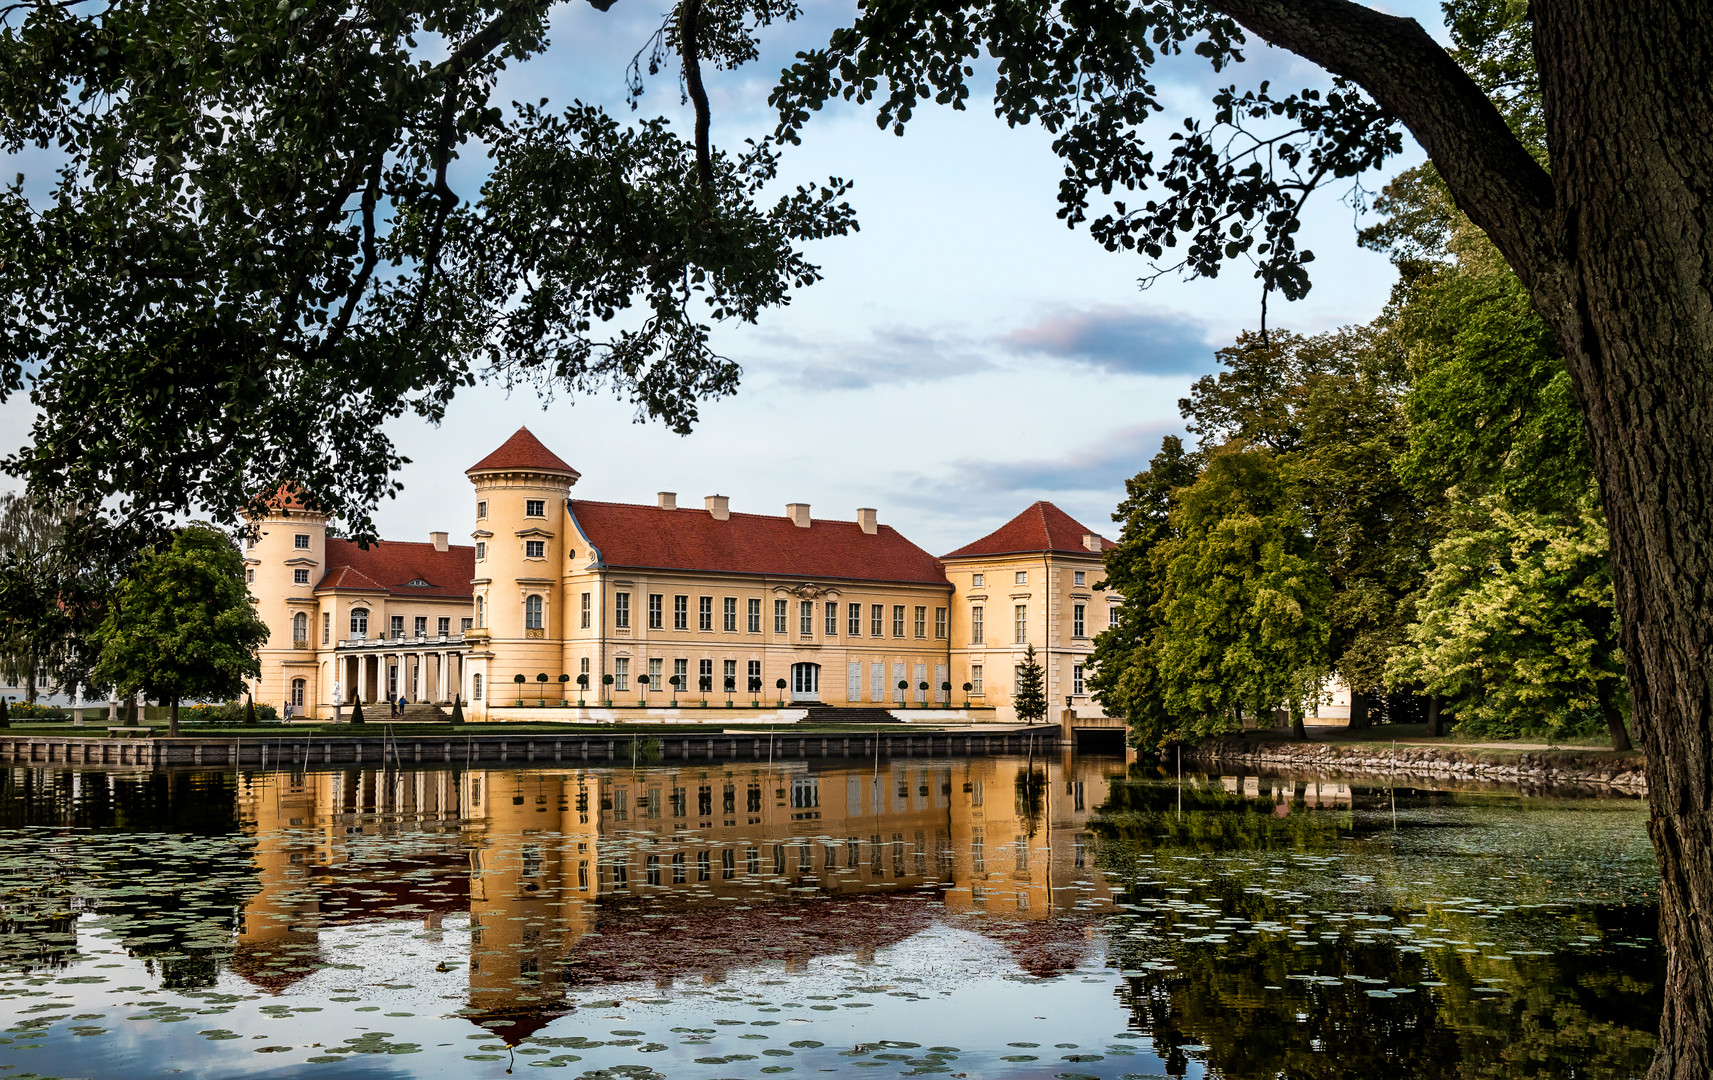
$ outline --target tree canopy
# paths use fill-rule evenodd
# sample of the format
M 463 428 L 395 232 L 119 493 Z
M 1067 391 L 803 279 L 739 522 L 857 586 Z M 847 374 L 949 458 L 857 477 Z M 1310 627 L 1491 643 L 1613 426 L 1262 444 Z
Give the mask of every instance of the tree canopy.
M 171 706 L 171 733 L 177 734 L 179 703 L 186 699 L 233 699 L 244 692 L 246 679 L 260 676 L 257 650 L 268 636 L 267 626 L 255 613 L 245 583 L 241 554 L 226 536 L 211 527 L 193 525 L 177 531 L 169 542 L 143 555 L 113 590 L 103 620 L 93 636 L 99 651 L 94 676 L 127 697 L 140 692 Z

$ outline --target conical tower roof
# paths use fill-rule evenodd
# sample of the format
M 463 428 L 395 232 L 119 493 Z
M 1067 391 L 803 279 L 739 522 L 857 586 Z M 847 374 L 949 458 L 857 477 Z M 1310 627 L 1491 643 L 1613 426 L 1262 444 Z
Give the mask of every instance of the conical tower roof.
M 947 559 L 967 557 L 1038 552 L 1072 552 L 1088 554 L 1097 553 L 1083 543 L 1085 535 L 1099 536 L 1083 526 L 1051 502 L 1038 501 L 990 534 L 943 556 Z M 1098 550 L 1103 551 L 1116 545 L 1104 538 L 1099 538 Z
M 499 447 L 468 470 L 466 475 L 494 471 L 529 471 L 562 475 L 575 480 L 581 475 L 550 450 L 526 427 L 521 427 Z

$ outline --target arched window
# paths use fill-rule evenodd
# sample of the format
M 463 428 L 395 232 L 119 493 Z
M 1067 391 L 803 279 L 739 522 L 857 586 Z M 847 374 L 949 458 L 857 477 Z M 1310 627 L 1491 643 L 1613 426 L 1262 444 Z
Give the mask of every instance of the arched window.
M 472 700 L 481 700 L 483 691 L 483 677 L 480 673 L 472 675 Z
M 476 596 L 476 627 L 481 628 L 486 628 L 485 613 L 485 598 L 481 596 Z
M 291 681 L 291 691 L 290 700 L 294 709 L 300 709 L 305 705 L 306 680 L 302 678 L 296 678 Z
M 294 614 L 292 621 L 292 637 L 294 644 L 307 644 L 308 638 L 308 617 L 306 613 L 301 612 Z
M 365 609 L 358 608 L 351 610 L 350 621 L 350 634 L 353 639 L 361 639 L 367 636 L 369 612 Z
M 525 629 L 541 629 L 543 625 L 543 598 L 539 595 L 530 595 L 525 602 Z

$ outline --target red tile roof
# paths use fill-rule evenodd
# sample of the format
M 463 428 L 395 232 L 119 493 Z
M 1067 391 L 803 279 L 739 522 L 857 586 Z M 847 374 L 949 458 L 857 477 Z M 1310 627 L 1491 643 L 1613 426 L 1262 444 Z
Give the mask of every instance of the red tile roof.
M 1038 501 L 995 531 L 980 539 L 945 555 L 947 559 L 964 557 L 1050 551 L 1094 555 L 1083 543 L 1084 534 L 1091 532 L 1050 502 Z M 1101 551 L 1117 546 L 1112 542 L 1101 538 Z
M 384 591 L 394 596 L 470 599 L 473 594 L 471 583 L 474 573 L 474 548 L 469 546 L 451 546 L 445 551 L 436 550 L 432 543 L 380 541 L 363 550 L 355 541 L 330 538 L 326 541 L 327 572 L 317 587 L 317 591 L 334 589 Z M 427 581 L 428 586 L 411 586 L 406 583 L 415 580 Z
M 682 570 L 819 579 L 880 581 L 948 585 L 938 561 L 888 526 L 881 525 L 875 535 L 866 534 L 855 522 L 813 520 L 809 528 L 798 527 L 790 518 L 738 513 L 721 522 L 705 510 L 685 508 L 667 510 L 652 506 L 572 500 L 570 505 L 577 524 L 608 566 Z
M 270 494 L 258 496 L 257 501 L 269 511 L 293 511 L 313 513 L 318 512 L 305 501 L 306 497 L 301 488 L 293 482 L 282 483 Z
M 521 427 L 492 453 L 467 470 L 467 474 L 492 470 L 525 469 L 561 473 L 577 478 L 580 474 L 546 447 L 525 427 Z

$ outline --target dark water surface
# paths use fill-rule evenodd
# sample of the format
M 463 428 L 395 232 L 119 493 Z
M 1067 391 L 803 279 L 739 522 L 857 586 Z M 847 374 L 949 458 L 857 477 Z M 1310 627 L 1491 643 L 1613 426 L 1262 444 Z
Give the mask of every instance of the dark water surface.
M 1008 1077 L 1640 1077 L 1651 1053 L 1664 962 L 1654 941 L 1656 880 L 1639 800 L 1565 798 L 1494 787 L 1430 790 L 1308 776 L 1167 777 L 1113 758 L 1064 756 L 940 761 L 721 763 L 684 767 L 131 774 L 20 768 L 0 775 L 0 1077 L 496 1077 L 531 1069 L 569 1077 L 741 1077 L 787 1075 Z

